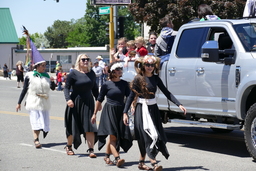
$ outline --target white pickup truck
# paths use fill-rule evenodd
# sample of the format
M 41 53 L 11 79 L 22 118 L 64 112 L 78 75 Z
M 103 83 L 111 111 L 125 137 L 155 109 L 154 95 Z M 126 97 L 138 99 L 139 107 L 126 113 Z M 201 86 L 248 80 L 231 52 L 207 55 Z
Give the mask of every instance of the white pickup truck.
M 215 131 L 229 132 L 235 129 L 244 129 L 245 143 L 250 154 L 256 161 L 256 19 L 241 19 L 237 20 L 224 20 L 197 22 L 188 23 L 183 25 L 179 30 L 174 41 L 171 53 L 169 55 L 169 60 L 163 63 L 160 73 L 160 77 L 166 86 L 187 109 L 187 115 L 184 117 L 180 112 L 179 108 L 172 103 L 167 101 L 167 99 L 160 90 L 156 96 L 159 108 L 162 115 L 163 122 L 176 122 L 188 124 L 209 126 Z M 129 62 L 128 68 L 124 68 L 123 79 L 131 82 L 135 74 L 133 62 Z

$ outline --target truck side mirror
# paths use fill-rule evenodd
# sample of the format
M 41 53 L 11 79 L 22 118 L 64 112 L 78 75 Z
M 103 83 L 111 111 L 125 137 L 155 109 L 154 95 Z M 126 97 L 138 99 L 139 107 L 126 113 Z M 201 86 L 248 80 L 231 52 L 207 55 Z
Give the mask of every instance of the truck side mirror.
M 236 51 L 233 49 L 229 49 L 219 50 L 219 45 L 217 41 L 207 41 L 203 44 L 202 49 L 201 57 L 204 62 L 221 62 L 225 64 L 226 65 L 230 65 L 235 63 L 235 60 L 234 56 Z
M 203 45 L 201 49 L 202 49 L 201 57 L 204 62 L 219 62 L 219 51 L 218 42 L 216 41 L 206 41 Z

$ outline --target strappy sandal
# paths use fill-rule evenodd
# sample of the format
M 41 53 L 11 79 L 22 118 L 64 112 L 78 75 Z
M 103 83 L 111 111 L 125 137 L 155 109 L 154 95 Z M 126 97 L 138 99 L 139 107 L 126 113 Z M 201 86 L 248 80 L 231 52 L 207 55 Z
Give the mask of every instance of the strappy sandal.
M 110 159 L 110 154 L 105 154 L 105 156 L 104 160 L 107 165 L 113 165 L 113 163 Z
M 120 159 L 119 155 L 118 157 L 115 157 L 115 161 L 114 159 L 113 164 L 114 164 L 118 167 L 122 166 L 125 162 L 125 160 L 124 159 Z
M 72 145 L 67 145 L 63 148 L 67 150 L 66 151 L 67 155 L 74 155 L 75 154 L 73 150 L 72 149 Z
M 163 167 L 162 166 L 157 164 L 158 163 L 151 163 L 153 167 L 153 171 L 162 171 Z
M 90 148 L 86 151 L 89 152 L 89 157 L 92 158 L 96 158 L 97 157 L 94 153 L 94 149 L 92 148 Z
M 138 168 L 141 170 L 153 170 L 153 168 L 149 167 L 146 165 L 145 164 L 144 160 L 140 160 L 139 163 Z
M 41 148 L 42 146 L 40 143 L 38 138 L 37 137 L 34 141 L 34 144 L 36 148 Z

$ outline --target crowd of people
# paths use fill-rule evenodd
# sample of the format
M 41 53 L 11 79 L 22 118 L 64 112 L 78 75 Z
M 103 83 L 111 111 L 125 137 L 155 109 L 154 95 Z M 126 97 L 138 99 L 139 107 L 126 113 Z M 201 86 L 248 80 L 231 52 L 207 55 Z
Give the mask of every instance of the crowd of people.
M 119 156 L 121 148 L 125 153 L 129 151 L 133 144 L 133 139 L 137 140 L 140 152 L 138 168 L 141 170 L 153 170 L 158 171 L 162 170 L 162 166 L 157 163 L 156 157 L 159 151 L 168 159 L 169 155 L 168 151 L 166 147 L 167 139 L 163 129 L 161 119 L 155 97 L 156 91 L 158 87 L 166 96 L 171 101 L 179 107 L 184 114 L 186 114 L 186 110 L 182 105 L 164 85 L 158 75 L 160 67 L 160 58 L 150 55 L 140 56 L 135 59 L 135 67 L 137 75 L 130 85 L 127 81 L 121 79 L 123 72 L 123 64 L 118 61 L 110 63 L 107 67 L 108 79 L 103 82 L 99 92 L 98 79 L 99 77 L 93 68 L 92 62 L 88 55 L 84 54 L 80 54 L 77 58 L 75 65 L 71 72 L 67 76 L 64 88 L 64 94 L 66 102 L 66 109 L 64 115 L 67 143 L 65 147 L 66 155 L 75 155 L 73 149 L 78 149 L 82 143 L 81 134 L 89 147 L 87 151 L 90 158 L 96 158 L 97 155 L 94 150 L 96 142 L 98 142 L 98 150 L 101 150 L 106 145 L 104 161 L 108 165 L 115 165 L 120 168 L 126 161 Z M 49 116 L 50 104 L 50 89 L 54 90 L 56 86 L 54 78 L 49 76 L 45 71 L 45 60 L 41 59 L 34 65 L 36 69 L 26 74 L 23 88 L 16 107 L 17 111 L 21 109 L 21 104 L 26 94 L 28 94 L 26 101 L 26 109 L 29 111 L 31 127 L 33 132 L 34 144 L 36 148 L 42 148 L 38 137 L 42 130 L 44 139 L 50 130 L 50 121 Z M 128 121 L 129 117 L 127 113 L 130 107 L 134 114 L 134 139 L 132 137 Z M 97 113 L 102 110 L 99 126 L 96 122 Z M 149 158 L 152 166 L 147 166 L 145 163 L 146 154 Z M 128 53 L 134 58 L 136 54 L 136 50 L 132 50 Z M 101 105 L 106 96 L 106 102 L 103 108 Z M 143 41 L 140 37 L 138 42 L 143 46 Z M 99 60 L 94 64 L 99 65 Z M 60 69 L 58 74 L 62 74 Z M 113 159 L 110 158 L 113 154 Z
M 64 114 L 64 120 L 66 131 L 67 144 L 64 148 L 67 155 L 75 155 L 73 148 L 77 149 L 82 143 L 81 134 L 89 147 L 87 151 L 90 158 L 96 158 L 97 156 L 94 151 L 96 142 L 98 142 L 98 150 L 102 150 L 105 145 L 105 155 L 104 160 L 107 165 L 115 165 L 120 168 L 126 161 L 119 156 L 121 148 L 125 153 L 129 151 L 133 144 L 133 140 L 137 141 L 139 149 L 138 166 L 139 170 L 150 170 L 159 171 L 164 168 L 157 163 L 156 157 L 159 152 L 168 160 L 169 154 L 167 147 L 166 149 L 167 138 L 163 129 L 161 117 L 156 100 L 156 92 L 158 87 L 162 91 L 166 98 L 179 107 L 182 113 L 186 114 L 186 109 L 165 86 L 158 74 L 161 68 L 161 64 L 163 60 L 160 56 L 170 53 L 175 35 L 173 35 L 173 24 L 169 14 L 160 20 L 160 24 L 162 28 L 161 32 L 159 36 L 154 32 L 150 32 L 148 43 L 140 36 L 128 41 L 125 37 L 119 39 L 116 48 L 111 50 L 111 61 L 109 65 L 104 62 L 101 55 L 97 56 L 94 63 L 87 54 L 82 54 L 78 55 L 75 63 L 65 77 L 65 84 L 63 88 L 61 85 L 63 75 L 60 63 L 56 65 L 58 90 L 63 90 L 66 102 L 66 109 Z M 49 95 L 50 89 L 54 90 L 56 86 L 54 79 L 45 72 L 45 60 L 41 59 L 35 65 L 35 70 L 27 73 L 24 81 L 22 63 L 17 63 L 16 73 L 20 75 L 17 79 L 17 87 L 20 87 L 20 81 L 24 85 L 15 110 L 20 110 L 22 101 L 27 92 L 26 108 L 30 114 L 30 121 L 33 132 L 34 142 L 36 149 L 42 146 L 39 141 L 39 134 L 42 130 L 45 138 L 50 129 L 49 120 L 50 101 Z M 135 70 L 137 74 L 131 83 L 121 79 L 123 74 L 123 68 L 127 66 L 129 61 L 134 61 Z M 206 4 L 199 6 L 198 12 L 202 21 L 217 18 Z M 129 125 L 129 118 L 128 111 L 131 111 L 134 118 L 134 134 L 132 137 Z M 101 110 L 101 115 L 99 125 L 96 124 L 97 113 Z M 148 166 L 144 163 L 147 155 L 152 166 Z M 102 103 L 106 97 L 105 105 L 102 108 Z

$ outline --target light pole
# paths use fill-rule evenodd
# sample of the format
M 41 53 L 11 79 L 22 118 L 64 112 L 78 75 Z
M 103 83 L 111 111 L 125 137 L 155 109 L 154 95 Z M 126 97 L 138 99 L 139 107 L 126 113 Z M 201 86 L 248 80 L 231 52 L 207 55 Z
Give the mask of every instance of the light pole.
M 51 55 L 49 59 L 49 73 L 51 73 L 51 60 L 53 56 L 53 53 L 51 53 Z

